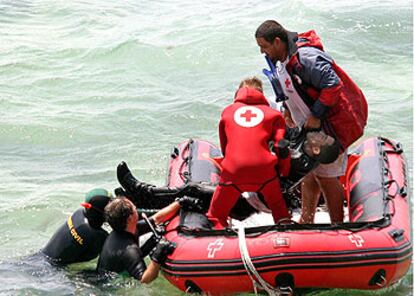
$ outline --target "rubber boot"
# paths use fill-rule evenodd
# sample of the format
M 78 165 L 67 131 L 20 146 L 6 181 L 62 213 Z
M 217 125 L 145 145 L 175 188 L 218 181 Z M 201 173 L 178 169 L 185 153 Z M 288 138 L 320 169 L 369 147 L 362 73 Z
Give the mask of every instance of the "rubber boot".
M 131 195 L 135 199 L 139 197 L 147 197 L 151 198 L 153 194 L 153 190 L 152 190 L 155 186 L 138 180 L 133 176 L 130 170 L 125 162 L 121 162 L 117 168 L 117 178 L 121 186 L 126 190 L 127 194 Z

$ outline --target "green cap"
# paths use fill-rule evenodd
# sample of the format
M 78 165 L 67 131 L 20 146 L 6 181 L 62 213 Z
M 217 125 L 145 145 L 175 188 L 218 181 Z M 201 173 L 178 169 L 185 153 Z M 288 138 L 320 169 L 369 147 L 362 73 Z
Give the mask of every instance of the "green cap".
M 110 198 L 112 197 L 112 194 L 106 190 L 101 188 L 95 188 L 88 192 L 85 196 L 85 202 L 90 203 L 92 198 L 96 197 L 97 196 L 102 196 Z

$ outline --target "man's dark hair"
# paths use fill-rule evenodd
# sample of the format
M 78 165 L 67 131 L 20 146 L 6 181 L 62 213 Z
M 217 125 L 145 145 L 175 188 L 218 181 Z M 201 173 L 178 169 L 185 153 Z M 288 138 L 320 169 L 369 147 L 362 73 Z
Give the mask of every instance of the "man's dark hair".
M 114 200 L 108 204 L 105 208 L 105 217 L 107 221 L 110 225 L 114 231 L 125 231 L 127 224 L 127 220 L 133 213 L 134 209 L 134 205 L 125 198 L 123 197 L 119 197 Z
M 316 160 L 322 164 L 328 164 L 334 162 L 338 157 L 340 153 L 340 149 L 339 145 L 337 141 L 330 145 L 328 144 L 322 145 L 320 148 L 320 153 L 319 155 L 314 157 Z
M 263 38 L 268 42 L 273 42 L 276 37 L 278 37 L 283 41 L 287 43 L 288 41 L 288 33 L 286 29 L 281 25 L 277 22 L 273 20 L 268 20 L 264 22 L 257 28 L 257 29 L 255 33 L 255 38 Z

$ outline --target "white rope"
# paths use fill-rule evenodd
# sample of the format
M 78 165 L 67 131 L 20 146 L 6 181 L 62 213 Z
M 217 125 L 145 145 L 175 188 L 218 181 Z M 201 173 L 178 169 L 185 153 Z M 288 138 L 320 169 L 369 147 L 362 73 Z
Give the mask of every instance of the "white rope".
M 276 289 L 263 279 L 257 271 L 252 262 L 248 251 L 246 239 L 245 234 L 245 230 L 243 226 L 240 226 L 238 230 L 239 246 L 242 261 L 249 276 L 253 284 L 254 291 L 257 296 L 257 287 L 261 289 L 266 291 L 268 295 L 275 296 L 280 295 L 280 291 Z

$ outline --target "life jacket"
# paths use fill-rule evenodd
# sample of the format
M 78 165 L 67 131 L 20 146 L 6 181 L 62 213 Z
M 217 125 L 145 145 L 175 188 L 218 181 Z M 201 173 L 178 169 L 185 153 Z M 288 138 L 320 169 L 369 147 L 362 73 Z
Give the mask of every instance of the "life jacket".
M 286 68 L 292 78 L 292 82 L 295 88 L 305 103 L 311 108 L 316 100 L 323 98 L 324 105 L 330 108 L 326 116 L 322 121 L 322 127 L 324 131 L 338 140 L 343 151 L 362 136 L 364 128 L 367 122 L 368 108 L 366 100 L 362 92 L 347 74 L 332 60 L 331 63 L 333 69 L 336 73 L 340 80 L 339 84 L 333 87 L 322 89 L 318 89 L 313 86 L 306 83 L 300 78 L 300 68 L 304 66 L 300 63 L 299 52 L 298 50 L 291 55 Z M 299 34 L 295 45 L 299 48 L 313 47 L 318 49 L 324 51 L 322 43 L 319 37 L 314 30 Z

